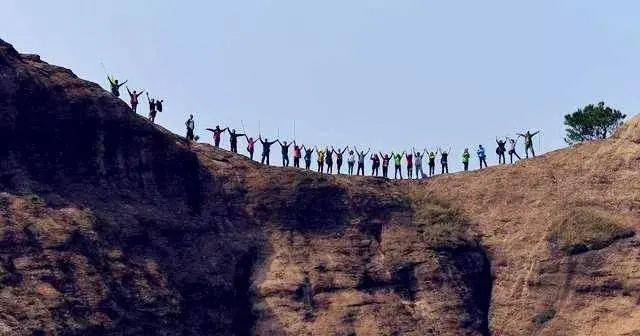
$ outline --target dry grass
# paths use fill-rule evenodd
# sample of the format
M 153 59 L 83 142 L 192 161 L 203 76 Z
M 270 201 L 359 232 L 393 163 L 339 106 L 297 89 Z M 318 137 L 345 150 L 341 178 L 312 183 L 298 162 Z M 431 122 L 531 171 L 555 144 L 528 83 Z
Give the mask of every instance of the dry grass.
M 411 202 L 413 213 L 413 223 L 418 226 L 423 239 L 429 247 L 435 250 L 448 249 L 453 249 L 468 245 L 473 241 L 472 236 L 469 231 L 468 221 L 460 209 L 453 206 L 448 202 L 417 192 L 411 192 L 409 197 Z
M 590 208 L 576 208 L 569 211 L 564 217 L 553 225 L 549 238 L 550 241 L 560 249 L 570 254 L 576 254 L 592 250 L 600 249 L 608 246 L 617 239 L 631 236 L 635 233 L 618 225 L 612 214 Z

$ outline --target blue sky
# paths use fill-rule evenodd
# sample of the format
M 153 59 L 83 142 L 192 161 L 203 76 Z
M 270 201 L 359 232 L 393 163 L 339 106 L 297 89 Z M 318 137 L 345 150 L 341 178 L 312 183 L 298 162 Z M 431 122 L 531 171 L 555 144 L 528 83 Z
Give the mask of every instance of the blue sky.
M 640 81 L 640 25 L 637 20 L 640 1 L 553 0 L 521 1 L 506 0 L 470 1 L 302 1 L 298 0 L 220 1 L 88 1 L 82 0 L 40 1 L 4 0 L 0 17 L 0 37 L 22 52 L 40 54 L 46 61 L 70 68 L 81 77 L 105 85 L 101 62 L 121 79 L 128 79 L 131 87 L 148 89 L 152 95 L 165 98 L 165 111 L 156 121 L 182 135 L 187 114 L 194 113 L 202 140 L 212 140 L 202 129 L 220 124 L 257 134 L 259 126 L 264 136 L 292 138 L 295 119 L 297 141 L 309 144 L 355 145 L 380 150 L 400 150 L 415 147 L 453 147 L 452 167 L 458 169 L 461 149 L 487 145 L 491 163 L 495 163 L 494 138 L 529 129 L 541 129 L 542 152 L 564 146 L 563 115 L 584 105 L 602 100 L 631 116 L 638 110 Z

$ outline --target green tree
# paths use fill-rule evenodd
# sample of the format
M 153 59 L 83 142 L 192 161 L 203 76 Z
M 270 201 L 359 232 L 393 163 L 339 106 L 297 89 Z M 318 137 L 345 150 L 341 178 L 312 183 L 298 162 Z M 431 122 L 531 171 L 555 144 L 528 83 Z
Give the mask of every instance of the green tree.
M 590 104 L 570 114 L 565 115 L 564 123 L 567 127 L 565 141 L 569 144 L 573 144 L 584 141 L 598 139 L 604 139 L 613 132 L 616 128 L 622 124 L 622 121 L 626 116 L 619 111 L 608 106 L 607 107 L 603 101 L 596 105 Z

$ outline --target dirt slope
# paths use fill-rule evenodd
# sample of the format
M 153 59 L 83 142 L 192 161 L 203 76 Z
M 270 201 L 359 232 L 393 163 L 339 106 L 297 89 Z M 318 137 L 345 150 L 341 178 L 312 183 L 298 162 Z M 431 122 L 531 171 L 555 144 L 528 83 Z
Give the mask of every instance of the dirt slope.
M 68 70 L 46 64 L 36 56 L 20 55 L 9 45 L 0 41 L 0 286 L 0 334 L 15 335 L 485 335 L 633 335 L 640 332 L 638 309 L 638 260 L 636 184 L 640 153 L 638 122 L 633 119 L 614 139 L 583 145 L 510 166 L 496 167 L 480 172 L 453 174 L 418 183 L 399 183 L 373 178 L 326 176 L 296 170 L 260 166 L 244 158 L 204 144 L 191 144 L 131 113 L 125 104 L 94 84 L 78 79 Z
M 511 166 L 492 167 L 484 171 L 451 175 L 409 187 L 430 190 L 431 195 L 449 200 L 469 217 L 475 230 L 482 233 L 482 243 L 489 253 L 494 277 L 490 319 L 492 330 L 511 335 L 640 335 L 639 285 L 640 281 L 640 243 L 634 235 L 640 227 L 640 117 L 635 117 L 626 123 L 611 139 L 578 145 L 574 148 L 561 150 Z

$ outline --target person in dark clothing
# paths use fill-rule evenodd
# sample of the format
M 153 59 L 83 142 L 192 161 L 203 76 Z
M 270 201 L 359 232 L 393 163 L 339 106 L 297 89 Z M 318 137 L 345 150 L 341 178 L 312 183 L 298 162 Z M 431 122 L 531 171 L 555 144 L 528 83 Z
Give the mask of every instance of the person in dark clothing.
M 293 142 L 294 146 L 293 150 L 294 152 L 293 156 L 294 160 L 294 167 L 299 168 L 300 168 L 300 160 L 302 156 L 301 149 L 303 146 L 302 147 L 298 145 L 297 144 L 295 140 Z
M 325 147 L 325 161 L 327 168 L 327 174 L 332 174 L 333 170 L 333 149 L 329 150 L 329 148 L 327 147 Z
M 429 152 L 428 159 L 429 171 L 429 175 L 430 177 L 434 175 L 435 175 L 435 165 L 436 153 L 432 152 Z
M 372 162 L 372 170 L 371 175 L 374 176 L 379 176 L 380 158 L 377 153 L 373 153 L 370 158 L 370 159 Z
M 231 152 L 236 153 L 238 152 L 237 147 L 237 138 L 241 136 L 245 136 L 245 134 L 241 133 L 236 133 L 236 130 L 234 129 L 230 131 L 229 131 L 227 127 L 228 134 L 229 132 L 230 140 L 229 138 L 230 144 L 230 148 Z
M 138 99 L 140 95 L 141 95 L 145 92 L 143 91 L 142 91 L 138 93 L 136 90 L 130 91 L 130 90 L 127 85 L 126 87 L 127 91 L 130 97 L 130 103 L 132 111 L 135 113 L 137 112 L 137 108 L 139 101 Z
M 365 159 L 369 152 L 370 152 L 370 147 L 366 153 L 363 151 L 359 152 L 355 146 L 354 147 L 358 158 L 358 162 L 356 175 L 360 175 L 364 176 L 365 174 L 365 170 L 364 172 L 365 166 Z
M 229 128 L 227 127 L 223 129 L 222 130 L 218 124 L 215 129 L 207 128 L 206 130 L 210 131 L 213 133 L 214 143 L 215 147 L 219 147 L 221 138 L 221 134 L 228 130 Z
M 262 153 L 261 164 L 265 164 L 265 160 L 267 165 L 271 164 L 270 163 L 269 159 L 270 157 L 270 148 L 274 143 L 278 142 L 278 140 L 269 142 L 267 138 L 266 137 L 263 141 L 260 134 L 259 139 L 260 143 L 261 142 L 263 149 Z
M 276 141 L 281 145 L 282 161 L 282 166 L 284 167 L 288 167 L 290 162 L 289 159 L 289 148 L 291 144 L 286 141 L 282 142 L 279 140 Z
M 314 150 L 313 148 L 306 148 L 305 144 L 304 146 L 303 144 L 302 148 L 304 151 L 305 170 L 310 170 L 311 160 L 312 155 Z
M 507 141 L 505 140 L 499 140 L 496 138 L 497 147 L 496 149 L 496 153 L 498 157 L 499 164 L 505 164 L 506 162 L 506 156 L 505 154 L 507 150 L 506 149 L 506 145 Z
M 119 90 L 121 86 L 125 85 L 128 81 L 126 79 L 124 83 L 119 83 L 118 79 L 112 78 L 111 76 L 107 76 L 111 88 L 111 92 L 115 97 L 119 97 L 120 95 Z
M 194 134 L 195 124 L 193 115 L 190 115 L 189 119 L 185 122 L 185 125 L 187 129 L 187 134 L 186 136 L 187 140 L 192 141 L 194 140 Z
M 388 170 L 391 159 L 392 158 L 388 155 L 390 154 L 384 154 L 381 152 L 380 151 L 380 156 L 382 159 L 382 173 L 384 178 L 388 178 Z
M 526 158 L 529 158 L 529 150 L 530 150 L 533 157 L 535 157 L 535 153 L 533 145 L 533 137 L 540 133 L 540 131 L 535 131 L 537 132 L 532 133 L 529 131 L 525 132 L 527 133 L 522 134 L 518 133 L 518 137 L 522 137 L 524 138 L 525 146 L 525 152 Z
M 254 155 L 255 143 L 259 141 L 256 138 L 255 140 L 251 137 L 249 137 L 245 135 L 245 136 L 247 143 L 247 150 L 249 154 L 250 159 L 253 160 Z
M 343 155 L 347 150 L 349 148 L 348 146 L 341 150 L 340 149 L 336 150 L 332 147 L 332 151 L 336 153 L 336 159 L 337 173 L 340 174 L 341 174 L 341 167 L 343 163 Z
M 148 93 L 146 94 L 149 106 L 149 113 L 148 117 L 151 122 L 153 123 L 155 121 L 156 113 L 156 103 L 154 99 L 149 97 L 149 95 Z
M 450 151 L 450 147 L 448 151 L 444 151 L 441 149 L 439 149 L 439 151 L 441 155 L 441 174 L 449 173 L 448 166 L 448 156 Z

